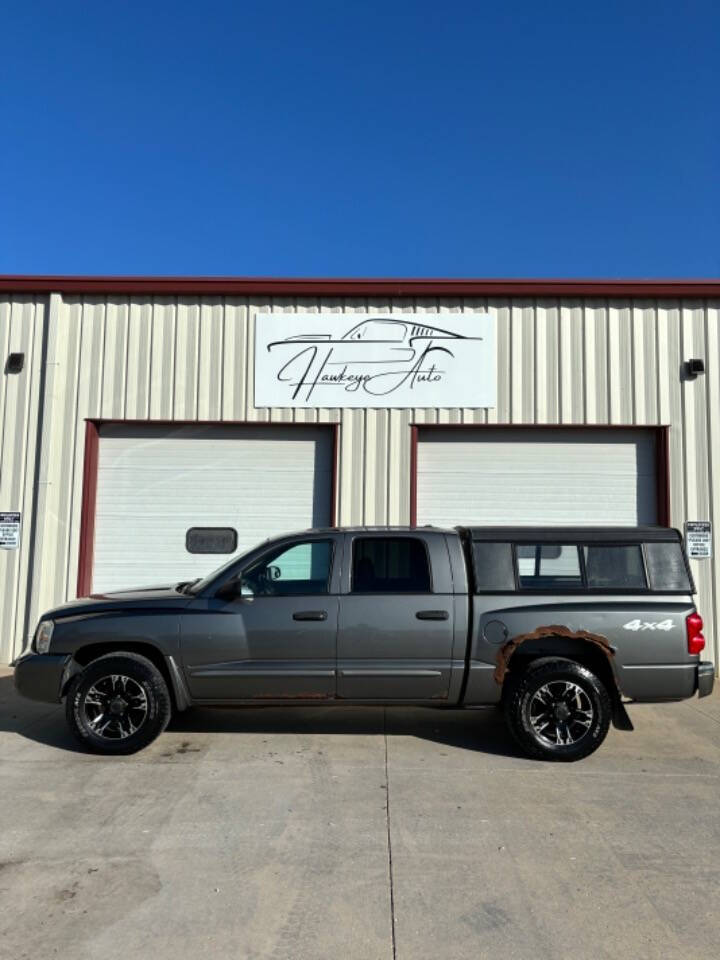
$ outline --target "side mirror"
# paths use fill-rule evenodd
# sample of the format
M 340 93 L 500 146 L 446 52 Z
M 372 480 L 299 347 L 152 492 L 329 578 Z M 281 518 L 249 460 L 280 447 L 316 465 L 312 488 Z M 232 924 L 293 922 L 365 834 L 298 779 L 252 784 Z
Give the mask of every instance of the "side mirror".
M 271 581 L 280 579 L 281 575 L 281 570 L 278 566 L 274 565 L 268 565 L 266 569 L 266 575 L 267 579 Z
M 215 597 L 229 602 L 240 598 L 242 594 L 242 581 L 239 576 L 228 581 L 216 591 Z

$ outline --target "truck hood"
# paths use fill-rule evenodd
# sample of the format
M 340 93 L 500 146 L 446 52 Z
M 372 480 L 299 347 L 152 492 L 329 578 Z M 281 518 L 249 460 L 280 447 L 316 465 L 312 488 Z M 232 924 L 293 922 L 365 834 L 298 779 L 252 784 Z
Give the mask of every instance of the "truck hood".
M 44 613 L 42 619 L 61 619 L 120 610 L 132 610 L 152 608 L 177 609 L 183 608 L 191 601 L 192 597 L 179 592 L 174 584 L 150 587 L 136 588 L 93 595 L 64 603 Z

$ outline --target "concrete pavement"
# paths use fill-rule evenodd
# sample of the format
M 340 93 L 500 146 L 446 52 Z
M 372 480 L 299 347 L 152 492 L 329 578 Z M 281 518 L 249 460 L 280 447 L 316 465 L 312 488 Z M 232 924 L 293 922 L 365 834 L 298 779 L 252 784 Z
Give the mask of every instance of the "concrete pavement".
M 15 697 L 10 670 L 1 670 L 0 683 L 0 957 L 15 960 L 43 956 L 73 960 L 212 957 L 254 960 L 407 960 L 524 958 L 716 958 L 720 949 L 720 696 L 673 705 L 630 707 L 635 734 L 612 732 L 598 753 L 577 765 L 551 765 L 526 760 L 515 751 L 496 712 L 311 708 L 194 711 L 175 720 L 166 734 L 144 752 L 128 758 L 106 758 L 80 753 L 64 724 L 63 709 L 32 704 Z

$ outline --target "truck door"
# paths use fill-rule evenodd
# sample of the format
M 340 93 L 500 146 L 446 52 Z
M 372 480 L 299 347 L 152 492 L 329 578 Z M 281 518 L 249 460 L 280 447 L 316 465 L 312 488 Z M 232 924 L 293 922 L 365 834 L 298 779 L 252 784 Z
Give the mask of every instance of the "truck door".
M 273 547 L 251 563 L 232 581 L 237 587 L 195 603 L 181 619 L 183 661 L 191 696 L 201 700 L 321 700 L 335 698 L 335 673 L 338 600 L 334 579 L 343 543 L 342 535 L 313 535 L 287 541 Z
M 438 533 L 396 533 L 363 531 L 347 534 L 339 615 L 337 696 L 342 699 L 391 701 L 447 699 L 452 665 L 453 629 L 453 599 L 448 556 L 444 537 Z

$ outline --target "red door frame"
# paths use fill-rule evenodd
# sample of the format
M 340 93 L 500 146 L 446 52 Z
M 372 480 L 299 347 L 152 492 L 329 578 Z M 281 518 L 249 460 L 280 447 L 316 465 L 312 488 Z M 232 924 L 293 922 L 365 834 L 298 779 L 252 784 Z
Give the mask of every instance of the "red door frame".
M 83 477 L 77 586 L 77 597 L 87 596 L 91 592 L 94 547 L 99 441 L 101 427 L 111 424 L 134 426 L 181 427 L 186 426 L 206 427 L 211 426 L 228 426 L 277 427 L 320 428 L 332 430 L 331 502 L 330 507 L 331 525 L 337 526 L 338 459 L 340 423 L 308 423 L 269 421 L 203 421 L 108 419 L 86 419 Z
M 620 425 L 612 424 L 476 424 L 471 423 L 455 424 L 434 423 L 434 424 L 411 424 L 410 481 L 410 524 L 417 525 L 417 480 L 419 431 L 441 429 L 459 430 L 470 429 L 494 431 L 492 430 L 586 430 L 651 431 L 655 434 L 656 478 L 656 496 L 658 519 L 659 525 L 670 526 L 670 496 L 669 425 L 654 426 L 627 424 Z

